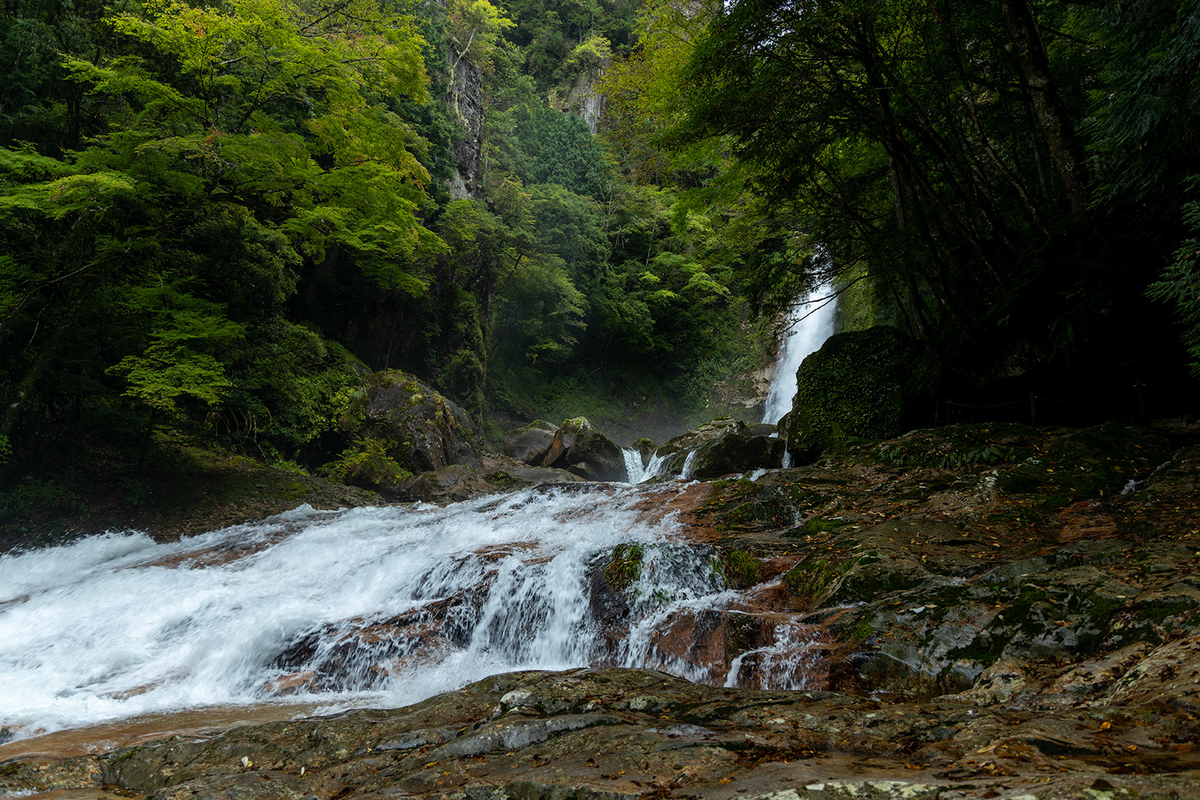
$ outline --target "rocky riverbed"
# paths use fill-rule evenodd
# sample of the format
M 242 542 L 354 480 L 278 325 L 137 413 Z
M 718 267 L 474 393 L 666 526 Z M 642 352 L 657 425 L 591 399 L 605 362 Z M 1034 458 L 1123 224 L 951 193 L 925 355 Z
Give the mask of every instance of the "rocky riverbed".
M 994 424 L 955 426 L 849 447 L 810 466 L 689 484 L 670 496 L 648 494 L 644 514 L 679 513 L 687 539 L 719 551 L 725 582 L 744 591 L 728 609 L 664 620 L 663 657 L 711 667 L 714 684 L 762 685 L 762 676 L 791 668 L 797 691 L 701 686 L 657 671 L 605 668 L 498 675 L 407 708 L 241 726 L 221 732 L 202 723 L 169 739 L 67 757 L 29 741 L 0 745 L 0 794 L 87 797 L 651 798 L 1032 797 L 1041 798 L 1200 797 L 1200 494 L 1200 429 L 1174 421 L 1148 427 L 1113 423 L 1085 430 Z M 596 625 L 619 627 L 624 593 L 639 568 L 638 554 L 623 549 L 598 568 L 593 597 Z

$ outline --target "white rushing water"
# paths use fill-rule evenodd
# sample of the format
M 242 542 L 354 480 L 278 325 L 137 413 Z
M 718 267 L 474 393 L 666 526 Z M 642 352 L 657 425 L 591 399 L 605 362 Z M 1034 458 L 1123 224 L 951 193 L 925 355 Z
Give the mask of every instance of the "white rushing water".
M 644 463 L 640 452 L 633 448 L 623 448 L 624 463 L 628 474 L 628 484 L 640 484 L 660 475 L 669 456 L 659 456 L 656 452 Z
M 647 489 L 599 485 L 526 491 L 438 508 L 423 505 L 319 512 L 304 507 L 260 523 L 243 525 L 161 545 L 142 533 L 105 534 L 62 546 L 0 556 L 0 727 L 19 737 L 143 714 L 219 704 L 248 704 L 274 700 L 325 704 L 330 710 L 361 705 L 401 706 L 497 672 L 521 669 L 559 669 L 590 664 L 662 667 L 670 660 L 657 652 L 651 619 L 688 604 L 721 608 L 727 595 L 704 547 L 675 544 L 680 524 L 664 508 L 682 484 Z M 596 608 L 596 574 L 618 544 L 639 548 L 641 566 L 617 644 L 604 630 L 613 626 Z
M 777 424 L 782 417 L 792 409 L 792 403 L 797 390 L 796 372 L 805 358 L 820 348 L 833 333 L 837 300 L 831 299 L 834 290 L 831 284 L 825 284 L 818 287 L 794 305 L 787 318 L 787 330 L 781 342 L 765 408 L 763 423 Z

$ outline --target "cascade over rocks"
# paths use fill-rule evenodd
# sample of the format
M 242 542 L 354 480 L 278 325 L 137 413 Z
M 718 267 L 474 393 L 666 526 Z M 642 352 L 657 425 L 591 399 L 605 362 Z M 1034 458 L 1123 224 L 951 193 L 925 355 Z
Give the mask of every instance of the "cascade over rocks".
M 917 345 L 901 331 L 893 327 L 877 326 L 866 330 L 841 333 L 830 337 L 819 350 L 807 357 L 797 370 L 797 390 L 791 411 L 779 422 L 779 430 L 786 440 L 789 452 L 802 463 L 810 463 L 829 449 L 857 438 L 885 439 L 897 436 L 913 426 L 915 407 L 920 393 L 913 376 L 913 363 L 919 353 Z
M 731 417 L 720 417 L 673 438 L 656 450 L 655 455 L 662 457 L 669 456 L 664 464 L 663 474 L 680 474 L 691 459 L 689 477 L 706 481 L 723 475 L 776 467 L 782 463 L 785 447 L 783 440 L 771 436 L 775 431 L 775 426 L 758 424 L 752 426 Z
M 725 605 L 671 604 L 654 589 L 664 563 L 652 561 L 650 547 L 620 545 L 593 558 L 582 575 L 590 623 L 600 629 L 601 656 L 591 668 L 497 675 L 400 710 L 364 710 L 152 742 L 121 751 L 54 759 L 19 741 L 0 745 L 0 759 L 27 754 L 0 767 L 0 794 L 82 790 L 108 797 L 187 798 L 226 796 L 273 798 L 703 798 L 766 800 L 858 798 L 1200 798 L 1200 694 L 1196 688 L 1200 643 L 1200 426 L 1144 427 L 1115 423 L 1079 430 L 992 423 L 916 431 L 881 443 L 852 442 L 810 466 L 771 470 L 759 478 L 666 484 L 646 491 L 640 506 L 649 517 L 676 513 L 683 527 L 672 546 L 705 554 L 718 587 L 746 587 Z M 274 665 L 282 676 L 261 694 L 287 698 L 312 686 L 358 686 L 415 663 L 423 649 L 461 645 L 497 572 L 484 570 L 472 590 L 436 599 L 408 613 L 307 630 L 282 647 Z M 646 664 L 665 671 L 607 668 L 630 642 L 629 627 L 648 618 Z M 601 503 L 615 488 L 580 484 L 568 494 L 592 493 Z M 741 687 L 799 685 L 799 691 L 724 688 L 726 681 Z M 512 554 L 503 549 L 477 554 L 496 565 Z M 666 670 L 714 685 L 689 683 Z

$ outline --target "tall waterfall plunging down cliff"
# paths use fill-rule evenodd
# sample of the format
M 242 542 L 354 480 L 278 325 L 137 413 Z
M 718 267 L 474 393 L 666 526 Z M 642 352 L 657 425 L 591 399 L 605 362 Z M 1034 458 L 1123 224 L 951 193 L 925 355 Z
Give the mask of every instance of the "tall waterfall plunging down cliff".
M 694 642 L 663 631 L 662 619 L 722 612 L 738 594 L 723 590 L 710 547 L 681 543 L 682 527 L 668 506 L 688 485 L 674 481 L 654 488 L 594 484 L 530 490 L 440 507 L 422 505 L 321 512 L 306 507 L 275 517 L 161 545 L 142 533 L 105 534 L 61 546 L 0 556 L 0 729 L 18 737 L 148 713 L 227 704 L 320 703 L 330 710 L 365 705 L 402 706 L 497 672 L 593 665 L 645 666 L 708 682 L 725 683 L 728 665 L 696 663 Z M 772 688 L 796 688 L 797 676 L 782 673 Z M 614 579 L 611 564 L 615 552 L 626 554 Z
M 834 292 L 832 284 L 821 284 L 794 305 L 788 316 L 786 332 L 781 343 L 766 403 L 763 422 L 776 425 L 782 417 L 791 410 L 793 399 L 797 390 L 796 372 L 805 358 L 820 348 L 833 333 L 836 308 L 836 299 L 832 297 Z

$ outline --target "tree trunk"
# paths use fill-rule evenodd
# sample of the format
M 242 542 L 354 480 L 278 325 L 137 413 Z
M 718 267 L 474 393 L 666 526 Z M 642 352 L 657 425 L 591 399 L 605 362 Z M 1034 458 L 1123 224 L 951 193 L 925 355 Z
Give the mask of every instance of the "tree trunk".
M 1041 36 L 1032 12 L 1026 0 L 999 0 L 1012 39 L 1021 76 L 1028 90 L 1052 159 L 1063 183 L 1069 208 L 1073 219 L 1080 220 L 1086 217 L 1088 204 L 1088 176 L 1083 149 L 1075 133 L 1074 127 L 1051 76 L 1049 62 Z

